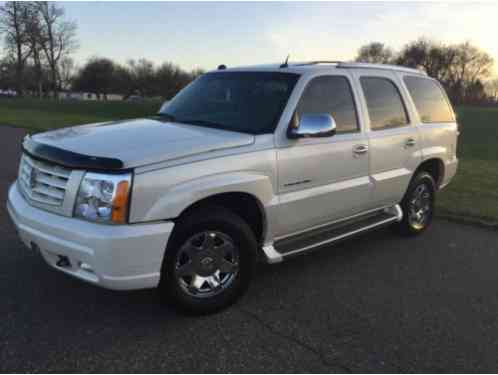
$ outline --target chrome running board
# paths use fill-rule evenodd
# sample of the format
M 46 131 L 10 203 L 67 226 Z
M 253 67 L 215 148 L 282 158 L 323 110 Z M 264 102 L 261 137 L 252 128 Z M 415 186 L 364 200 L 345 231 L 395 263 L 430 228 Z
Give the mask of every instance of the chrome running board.
M 277 263 L 288 257 L 305 253 L 320 247 L 334 243 L 367 231 L 394 223 L 402 220 L 403 214 L 399 204 L 391 207 L 367 213 L 363 215 L 356 215 L 352 218 L 337 222 L 327 226 L 305 232 L 301 234 L 276 241 L 274 244 L 264 246 L 263 250 L 266 256 L 268 263 Z

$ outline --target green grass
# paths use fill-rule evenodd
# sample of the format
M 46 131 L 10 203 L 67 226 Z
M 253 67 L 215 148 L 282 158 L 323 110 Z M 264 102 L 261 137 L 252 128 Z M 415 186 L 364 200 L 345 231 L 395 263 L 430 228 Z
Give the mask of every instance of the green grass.
M 152 100 L 146 100 L 142 102 L 125 102 L 121 101 L 109 102 L 85 101 L 64 101 L 32 99 L 12 99 L 0 98 L 0 124 L 26 128 L 32 131 L 41 131 L 50 129 L 95 122 L 150 116 L 157 112 L 161 104 L 160 102 Z
M 457 174 L 449 186 L 438 195 L 437 206 L 439 212 L 475 218 L 491 222 L 498 223 L 498 108 L 459 107 L 457 111 L 460 128 L 460 134 L 457 152 L 460 162 Z
M 498 108 L 461 107 L 457 109 L 461 134 L 459 139 L 458 154 L 460 165 L 456 176 L 449 186 L 439 194 L 437 206 L 439 212 L 476 218 L 494 222 L 498 222 Z M 121 102 L 63 101 L 28 99 L 0 99 L 0 124 L 10 125 L 27 128 L 31 131 L 38 131 L 73 125 L 120 119 L 143 117 L 153 115 L 159 108 L 161 103 L 154 101 L 146 101 L 137 103 Z

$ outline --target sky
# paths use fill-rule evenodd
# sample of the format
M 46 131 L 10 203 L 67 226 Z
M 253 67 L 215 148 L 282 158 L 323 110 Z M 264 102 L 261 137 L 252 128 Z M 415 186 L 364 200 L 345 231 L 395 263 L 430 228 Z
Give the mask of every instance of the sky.
M 280 3 L 244 2 L 235 3 L 203 2 L 166 3 L 160 2 L 63 2 L 67 17 L 77 23 L 80 49 L 73 55 L 79 66 L 92 56 L 107 57 L 123 63 L 132 58 L 147 58 L 158 64 L 165 61 L 171 61 L 186 69 L 202 68 L 209 71 L 221 63 L 229 66 L 246 65 L 273 62 L 282 62 L 289 53 L 290 61 L 317 60 L 348 60 L 353 59 L 359 46 L 372 41 L 381 41 L 397 50 L 407 42 L 424 36 L 445 43 L 470 41 L 488 52 L 498 63 L 498 42 L 496 25 L 498 12 L 498 2 L 474 3 L 467 2 L 449 3 L 393 2 L 384 3 L 360 2 L 307 3 L 293 2 Z

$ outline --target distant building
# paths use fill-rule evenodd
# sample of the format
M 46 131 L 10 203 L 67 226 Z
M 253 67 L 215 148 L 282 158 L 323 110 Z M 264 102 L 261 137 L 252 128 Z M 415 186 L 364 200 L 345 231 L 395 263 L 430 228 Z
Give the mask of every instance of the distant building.
M 74 100 L 78 100 L 93 101 L 99 100 L 96 94 L 88 92 L 61 92 L 59 95 L 60 99 Z M 100 100 L 113 101 L 119 101 L 123 100 L 123 95 L 117 94 L 107 94 L 106 98 L 102 95 L 100 96 Z

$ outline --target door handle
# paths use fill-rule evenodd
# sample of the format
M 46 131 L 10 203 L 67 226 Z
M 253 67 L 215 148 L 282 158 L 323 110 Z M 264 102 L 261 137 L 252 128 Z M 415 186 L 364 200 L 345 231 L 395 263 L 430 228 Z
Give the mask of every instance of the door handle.
M 353 147 L 353 152 L 358 155 L 367 153 L 368 151 L 368 145 L 357 145 Z
M 405 143 L 405 147 L 411 147 L 416 145 L 416 140 L 412 138 L 409 138 Z

